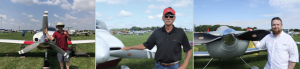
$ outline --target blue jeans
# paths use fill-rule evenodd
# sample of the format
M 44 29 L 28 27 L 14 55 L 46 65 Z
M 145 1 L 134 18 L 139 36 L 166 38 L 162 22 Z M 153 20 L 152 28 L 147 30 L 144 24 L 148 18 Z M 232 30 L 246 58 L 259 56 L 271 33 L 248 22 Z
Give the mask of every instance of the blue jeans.
M 162 65 L 158 62 L 156 62 L 155 67 L 154 69 L 176 69 L 180 67 L 180 63 L 178 62 L 177 64 L 169 66 L 164 66 Z

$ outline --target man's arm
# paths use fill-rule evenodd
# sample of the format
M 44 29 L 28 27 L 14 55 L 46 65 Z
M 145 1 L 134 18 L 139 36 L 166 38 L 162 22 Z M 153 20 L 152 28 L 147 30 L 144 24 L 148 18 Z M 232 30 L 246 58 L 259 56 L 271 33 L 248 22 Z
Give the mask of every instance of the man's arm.
M 71 41 L 71 38 L 68 32 L 64 31 L 64 33 L 67 37 L 68 40 Z
M 185 60 L 184 61 L 180 66 L 178 69 L 186 69 L 186 67 L 187 67 L 192 54 L 192 50 L 189 50 L 186 54 Z
M 45 30 L 45 33 L 47 37 L 46 39 L 49 39 L 51 41 L 55 38 L 51 36 L 48 34 L 47 27 Z
M 296 64 L 296 62 L 293 62 L 289 61 L 289 64 L 288 69 L 294 69 L 294 68 Z
M 135 49 L 142 50 L 147 48 L 142 44 L 139 45 L 127 47 L 124 47 L 119 50 L 126 50 Z

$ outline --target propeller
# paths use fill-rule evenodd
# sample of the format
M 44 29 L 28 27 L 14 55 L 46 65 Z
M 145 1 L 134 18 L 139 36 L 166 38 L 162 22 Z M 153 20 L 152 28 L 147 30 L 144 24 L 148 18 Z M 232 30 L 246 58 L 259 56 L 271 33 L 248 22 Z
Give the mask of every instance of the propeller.
M 234 34 L 235 37 L 240 39 L 243 40 L 258 41 L 262 39 L 268 34 L 270 34 L 270 31 L 264 30 L 255 30 L 253 31 L 248 31 L 238 34 Z M 216 36 L 211 34 L 203 33 L 194 33 L 194 40 L 196 45 L 203 44 L 215 41 L 221 39 L 222 39 L 227 35 L 220 36 Z
M 110 51 L 110 56 L 112 56 L 124 58 L 154 58 L 155 55 L 154 52 L 152 52 L 144 50 L 112 50 L 114 51 Z
M 41 42 L 37 42 L 35 43 L 34 43 L 19 51 L 18 52 L 19 54 L 23 54 L 30 51 L 31 50 L 32 50 L 38 46 Z
M 69 54 L 60 48 L 54 43 L 52 42 L 46 42 L 49 43 L 50 47 L 57 52 L 63 55 L 64 57 L 69 58 Z

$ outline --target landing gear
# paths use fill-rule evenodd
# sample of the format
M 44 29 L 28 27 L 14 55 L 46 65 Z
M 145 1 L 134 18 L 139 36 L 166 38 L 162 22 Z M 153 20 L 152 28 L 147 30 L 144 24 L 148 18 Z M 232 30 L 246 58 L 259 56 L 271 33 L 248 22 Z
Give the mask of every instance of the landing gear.
M 239 57 L 243 62 L 252 69 L 260 69 L 256 66 L 254 66 L 250 67 L 250 65 L 249 65 L 240 57 Z M 212 57 L 211 59 L 206 65 L 203 69 L 205 69 L 208 65 L 213 59 Z
M 45 54 L 44 65 L 42 69 L 49 69 L 50 65 L 50 64 L 47 58 L 47 51 L 48 51 L 46 47 L 45 51 L 46 49 Z

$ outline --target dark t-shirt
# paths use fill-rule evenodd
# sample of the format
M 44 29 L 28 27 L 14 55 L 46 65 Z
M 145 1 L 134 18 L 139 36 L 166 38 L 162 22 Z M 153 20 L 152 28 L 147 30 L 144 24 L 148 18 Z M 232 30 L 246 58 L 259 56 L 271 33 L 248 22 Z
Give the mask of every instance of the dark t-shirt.
M 53 37 L 56 39 L 56 43 L 58 47 L 59 47 L 65 51 L 69 51 L 67 40 L 67 36 L 63 33 L 61 33 L 57 31 L 55 32 L 54 33 L 52 36 Z M 69 35 L 70 36 L 68 32 L 66 30 L 67 35 Z M 65 31 L 65 30 L 64 29 L 64 31 Z
M 147 48 L 151 50 L 156 44 L 157 46 L 157 50 L 155 54 L 155 60 L 159 62 L 168 63 L 174 62 L 178 61 L 182 59 L 182 53 L 181 44 L 183 47 L 184 52 L 190 51 L 191 47 L 189 43 L 189 42 L 185 33 L 182 29 L 179 29 L 173 26 L 173 28 L 168 34 L 166 31 L 164 25 L 163 27 L 154 31 L 148 39 L 143 45 Z

